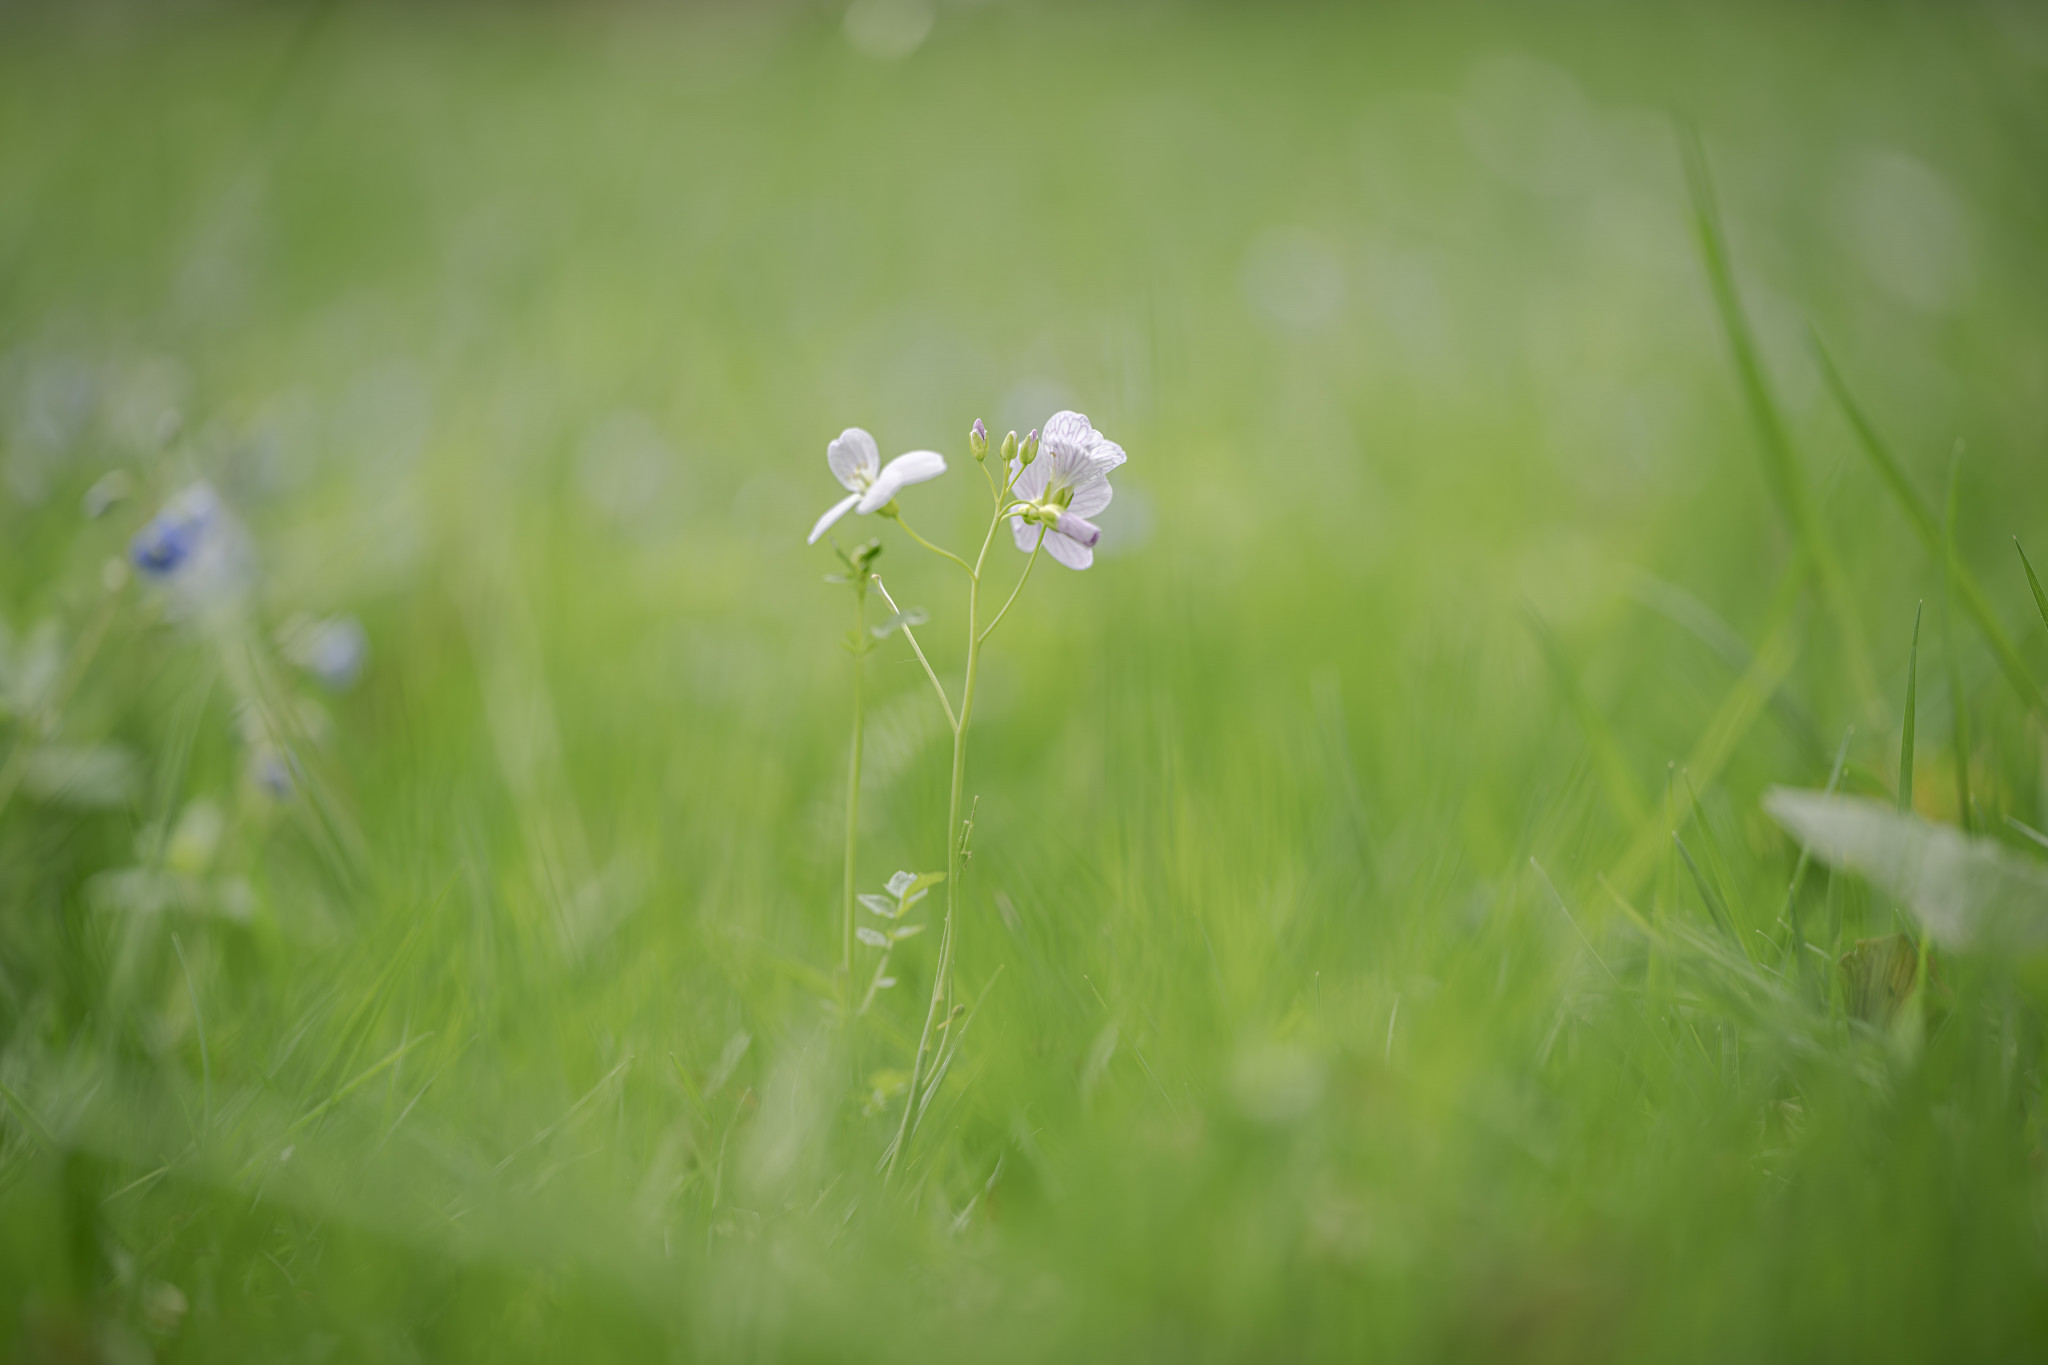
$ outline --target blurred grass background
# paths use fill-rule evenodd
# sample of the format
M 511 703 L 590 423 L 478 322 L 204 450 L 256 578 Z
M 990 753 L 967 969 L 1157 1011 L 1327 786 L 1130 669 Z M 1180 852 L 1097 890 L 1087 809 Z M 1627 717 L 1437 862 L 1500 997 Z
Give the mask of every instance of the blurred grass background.
M 2041 729 L 1966 616 L 1941 633 L 1942 571 L 1865 460 L 1814 359 L 1813 328 L 1937 512 L 1958 438 L 1957 548 L 2038 679 L 2048 651 L 2007 537 L 2048 547 L 2048 21 L 2028 5 L 1391 7 L 1053 4 L 411 7 L 0 8 L 0 615 L 9 777 L 0 787 L 0 1342 L 21 1359 L 878 1358 L 2027 1358 L 2048 1334 L 2039 1113 L 2043 980 L 2029 961 L 1943 961 L 1944 1015 L 1911 1047 L 1856 1021 L 1834 958 L 1895 926 L 1883 900 L 1817 869 L 1804 885 L 1805 954 L 1780 919 L 1795 851 L 1757 807 L 1766 785 L 1821 786 L 1849 728 L 1848 789 L 1892 793 L 1915 609 L 1921 604 L 1917 807 L 2002 837 L 2048 816 Z M 871 1174 L 895 1119 L 868 1092 L 914 1045 L 937 934 L 900 954 L 902 984 L 850 1039 L 830 1023 L 844 774 L 847 602 L 802 534 L 835 493 L 820 456 L 843 425 L 949 454 L 954 474 L 904 495 L 921 528 L 960 548 L 980 529 L 968 423 L 1021 430 L 1073 405 L 1131 452 L 1094 570 L 1039 572 L 985 660 L 968 786 L 979 799 L 958 970 L 983 1009 L 895 1191 Z M 945 731 L 899 636 L 874 655 L 861 885 L 944 864 Z M 1768 380 L 1848 593 L 1844 612 L 1807 585 L 1716 316 L 1682 174 L 1678 119 L 1700 130 Z M 166 495 L 203 476 L 251 529 L 258 575 L 247 640 L 213 640 L 104 567 Z M 962 661 L 956 578 L 881 522 L 883 575 L 943 670 Z M 277 659 L 276 632 L 297 613 L 359 617 L 370 655 L 354 689 L 325 695 Z M 235 718 L 239 656 L 303 739 L 285 801 L 250 783 Z M 1664 837 L 1675 822 L 1730 905 L 1732 949 Z M 98 755 L 98 783 L 37 780 L 41 754 Z M 113 893 L 133 868 L 184 880 L 147 905 Z M 1956 715 L 1976 807 L 1957 796 Z

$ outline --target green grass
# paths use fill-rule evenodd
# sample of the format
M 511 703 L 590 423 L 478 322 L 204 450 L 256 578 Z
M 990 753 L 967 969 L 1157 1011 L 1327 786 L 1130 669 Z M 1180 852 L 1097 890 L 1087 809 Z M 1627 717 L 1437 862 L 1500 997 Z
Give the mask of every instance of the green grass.
M 2048 206 L 2039 172 L 2048 30 L 2022 8 L 1466 7 L 952 4 L 904 61 L 851 51 L 836 7 L 406 8 L 350 4 L 0 14 L 0 1279 L 0 1355 L 167 1359 L 2025 1359 L 2048 1343 L 2041 1073 L 2048 980 L 2035 958 L 1940 950 L 1898 1019 L 1872 1016 L 1865 977 L 1902 923 L 1888 894 L 1804 857 L 1759 806 L 1773 784 L 1895 800 L 2038 857 L 2048 612 L 2007 546 L 2048 544 Z M 820 456 L 844 425 L 947 452 L 955 472 L 904 495 L 921 531 L 963 550 L 983 511 L 967 426 L 1023 427 L 1070 403 L 1130 450 L 1094 570 L 1042 565 L 984 657 L 966 781 L 976 805 L 956 971 L 973 1023 L 893 1184 L 876 1175 L 930 992 L 941 894 L 921 902 L 881 1004 L 851 1032 L 834 1024 L 850 674 L 845 593 L 802 534 L 837 491 Z M 946 864 L 947 727 L 900 632 L 868 655 L 859 889 Z M 261 572 L 247 637 L 211 638 L 104 568 L 166 495 L 204 475 L 250 527 Z M 966 655 L 958 572 L 877 520 L 883 578 L 951 687 Z M 277 635 L 294 613 L 357 615 L 371 647 L 360 684 L 330 696 L 284 661 Z M 281 803 L 249 781 L 238 701 L 291 742 L 298 780 Z M 96 519 L 80 505 L 117 468 L 134 491 Z M 994 592 L 1023 566 L 1000 542 Z

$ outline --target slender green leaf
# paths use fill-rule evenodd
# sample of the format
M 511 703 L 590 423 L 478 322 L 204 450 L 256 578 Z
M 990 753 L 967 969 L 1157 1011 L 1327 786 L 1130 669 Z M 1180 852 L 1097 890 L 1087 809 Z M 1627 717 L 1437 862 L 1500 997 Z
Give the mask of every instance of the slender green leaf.
M 1825 379 L 1856 434 L 1861 447 L 1929 552 L 1940 554 L 1941 536 L 1931 511 L 1863 411 L 1816 332 L 1811 341 Z M 2045 707 L 2042 692 L 1974 576 L 1965 565 L 1954 565 L 1956 592 L 1998 658 L 2001 670 L 2025 705 L 2038 709 Z M 2048 607 L 2043 607 L 2044 619 L 2048 619 Z
M 1962 449 L 1960 441 L 1951 462 L 1945 516 L 1942 586 L 1943 594 L 1940 621 L 1943 652 L 1952 709 L 1952 750 L 1959 804 L 1959 823 L 1966 831 L 1974 828 L 1970 781 L 1971 740 L 1967 699 L 1951 626 L 1954 571 L 1957 564 L 1956 533 L 1959 476 Z
M 1913 807 L 1913 788 L 1917 699 L 1917 659 L 1922 609 L 1917 608 L 1909 663 L 1900 754 L 1897 793 L 1897 807 L 1900 813 L 1910 812 Z
M 2044 594 L 2042 585 L 2016 536 L 2014 540 L 2015 547 L 2020 555 L 2026 575 L 2037 609 L 2045 626 L 2048 626 L 2048 594 Z
M 1671 836 L 1713 922 L 1733 940 L 1740 944 L 1740 938 L 1736 933 L 1728 910 L 1704 874 L 1680 835 L 1674 831 Z

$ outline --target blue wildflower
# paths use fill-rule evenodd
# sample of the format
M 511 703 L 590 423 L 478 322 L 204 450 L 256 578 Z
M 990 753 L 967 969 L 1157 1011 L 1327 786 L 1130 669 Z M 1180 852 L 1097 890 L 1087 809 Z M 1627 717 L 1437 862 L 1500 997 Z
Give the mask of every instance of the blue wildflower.
M 353 685 L 362 672 L 367 657 L 368 645 L 365 629 L 354 617 L 343 616 L 308 622 L 301 617 L 289 622 L 281 633 L 281 643 L 288 658 L 329 690 L 342 692 Z
M 186 487 L 169 499 L 131 541 L 130 558 L 141 576 L 167 590 L 180 614 L 232 606 L 241 599 L 247 587 L 251 562 L 247 537 L 239 523 L 210 486 L 201 481 Z
M 210 486 L 202 482 L 190 486 L 171 498 L 135 536 L 131 544 L 131 560 L 145 576 L 166 580 L 199 556 L 223 518 L 219 501 Z

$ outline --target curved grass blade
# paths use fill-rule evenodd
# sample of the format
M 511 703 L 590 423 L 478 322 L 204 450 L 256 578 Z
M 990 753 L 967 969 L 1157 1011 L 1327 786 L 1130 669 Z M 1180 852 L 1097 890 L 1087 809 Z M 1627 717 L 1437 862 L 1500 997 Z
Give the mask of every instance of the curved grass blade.
M 1823 522 L 1816 511 L 1740 299 L 1706 152 L 1696 127 L 1680 123 L 1682 155 L 1700 253 L 1762 454 L 1766 481 L 1815 576 L 1822 599 L 1840 631 L 1853 682 L 1866 699 L 1877 696 L 1876 681 L 1848 590 Z
M 1968 708 L 1951 626 L 1953 612 L 1952 589 L 1958 557 L 1956 549 L 1956 528 L 1962 443 L 1958 441 L 1951 463 L 1944 522 L 1942 596 L 1940 623 L 1943 653 L 1952 709 L 1952 743 L 1959 807 L 1959 824 L 1967 832 L 1974 828 L 1969 771 L 1971 744 Z
M 1741 939 L 1735 932 L 1729 912 L 1678 833 L 1674 830 L 1671 836 L 1714 923 L 1741 948 Z M 1743 947 L 1746 956 L 1747 949 Z
M 1916 617 L 1910 653 L 1899 764 L 1897 795 L 1897 809 L 1900 814 L 1910 813 L 1913 808 L 1913 788 L 1917 699 L 1917 654 L 1919 642 L 1922 608 L 1916 608 Z
M 1934 516 L 1857 402 L 1816 331 L 1810 336 L 1824 379 L 1846 415 L 1860 445 L 1926 548 L 1932 553 L 1940 553 L 1941 536 Z M 1954 565 L 1954 586 L 1962 602 L 1992 648 L 2009 683 L 2029 708 L 2048 710 L 2040 688 L 1968 566 Z M 2048 606 L 2043 607 L 2044 619 L 2048 619 Z
M 2016 536 L 2013 543 L 2021 558 L 2026 575 L 2037 609 L 2045 626 L 2048 626 L 2048 594 L 2044 594 L 2042 585 Z

